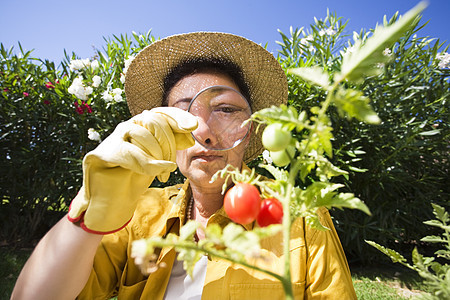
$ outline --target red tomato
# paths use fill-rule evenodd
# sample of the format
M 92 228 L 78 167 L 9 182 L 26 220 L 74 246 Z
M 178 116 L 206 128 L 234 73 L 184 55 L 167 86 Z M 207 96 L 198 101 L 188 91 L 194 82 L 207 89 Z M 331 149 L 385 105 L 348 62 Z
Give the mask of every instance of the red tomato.
M 272 224 L 281 224 L 283 217 L 283 209 L 282 205 L 280 201 L 274 198 L 264 199 L 261 203 L 261 208 L 259 213 L 257 217 L 257 222 L 260 227 L 265 227 Z
M 237 223 L 244 224 L 248 224 L 254 221 L 258 215 L 260 208 L 260 204 L 261 200 L 259 191 L 256 187 L 250 184 L 246 183 L 238 183 L 227 192 L 224 199 L 224 207 L 225 211 L 230 218 L 232 220 Z

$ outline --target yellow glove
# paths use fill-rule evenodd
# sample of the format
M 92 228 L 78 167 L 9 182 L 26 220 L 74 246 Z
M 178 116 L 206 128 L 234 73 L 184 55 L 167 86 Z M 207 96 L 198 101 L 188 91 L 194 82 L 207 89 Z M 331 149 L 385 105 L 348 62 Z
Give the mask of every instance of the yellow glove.
M 88 232 L 103 234 L 111 233 L 121 229 L 131 220 L 139 198 L 149 186 L 156 176 L 161 181 L 165 182 L 176 168 L 176 151 L 188 148 L 195 144 L 190 132 L 197 128 L 197 119 L 186 111 L 172 107 L 158 107 L 135 116 L 129 120 L 118 125 L 112 134 L 102 142 L 99 146 L 84 157 L 83 164 L 83 185 L 78 194 L 72 201 L 68 215 L 69 220 L 73 222 L 81 222 L 81 227 Z

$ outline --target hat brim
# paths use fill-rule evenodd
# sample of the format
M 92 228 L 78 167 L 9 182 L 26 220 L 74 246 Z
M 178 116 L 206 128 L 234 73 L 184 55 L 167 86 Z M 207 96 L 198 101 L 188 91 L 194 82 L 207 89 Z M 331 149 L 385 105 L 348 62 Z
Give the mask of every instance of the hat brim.
M 200 58 L 225 59 L 234 63 L 241 69 L 245 81 L 249 88 L 251 101 L 252 111 L 255 112 L 272 105 L 278 106 L 287 102 L 288 90 L 287 79 L 285 73 L 273 55 L 259 45 L 245 38 L 231 34 L 215 32 L 196 32 L 184 34 L 174 35 L 155 42 L 140 51 L 128 68 L 125 78 L 125 90 L 128 106 L 132 115 L 138 114 L 145 110 L 161 106 L 164 89 L 164 81 L 171 70 L 183 62 Z M 261 132 L 252 135 L 244 156 L 244 161 L 248 162 L 254 159 L 262 152 Z

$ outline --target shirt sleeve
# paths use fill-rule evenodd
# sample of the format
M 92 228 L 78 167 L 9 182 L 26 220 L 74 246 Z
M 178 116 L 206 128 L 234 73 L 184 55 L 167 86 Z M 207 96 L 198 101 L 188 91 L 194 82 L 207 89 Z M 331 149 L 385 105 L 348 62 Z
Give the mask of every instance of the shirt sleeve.
M 306 227 L 305 237 L 307 248 L 307 269 L 306 284 L 305 299 L 336 299 L 337 296 L 340 299 L 357 299 L 353 285 L 349 268 L 345 254 L 334 226 L 330 214 L 326 208 L 320 208 L 318 211 L 320 223 L 330 229 L 323 231 L 317 230 Z
M 98 248 L 94 259 L 93 268 L 87 283 L 77 299 L 109 299 L 116 294 L 119 283 L 127 258 L 127 252 L 128 234 L 127 227 L 118 232 L 104 236 Z

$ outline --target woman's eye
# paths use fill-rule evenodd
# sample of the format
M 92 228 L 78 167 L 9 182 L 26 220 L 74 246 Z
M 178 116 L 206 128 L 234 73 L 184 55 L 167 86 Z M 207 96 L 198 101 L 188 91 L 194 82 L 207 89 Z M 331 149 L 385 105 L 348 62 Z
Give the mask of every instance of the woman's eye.
M 229 114 L 230 113 L 234 113 L 239 111 L 241 110 L 237 107 L 233 106 L 223 106 L 216 108 L 216 111 Z

